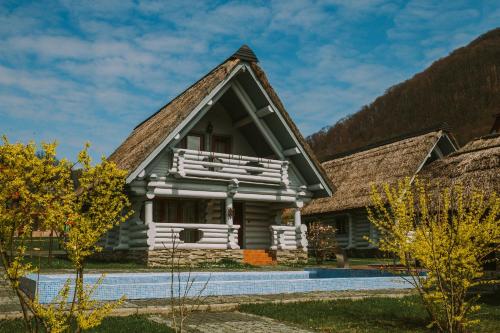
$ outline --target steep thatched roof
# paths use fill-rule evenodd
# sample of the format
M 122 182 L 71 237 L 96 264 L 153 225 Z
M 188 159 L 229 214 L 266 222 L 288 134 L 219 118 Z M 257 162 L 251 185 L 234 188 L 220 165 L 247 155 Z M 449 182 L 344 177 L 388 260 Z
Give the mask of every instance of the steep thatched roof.
M 284 119 L 312 162 L 330 188 L 333 188 L 325 172 L 313 152 L 285 109 L 283 104 L 270 84 L 264 72 L 258 64 L 258 59 L 249 47 L 244 44 L 238 51 L 155 113 L 137 126 L 124 142 L 108 158 L 113 161 L 121 168 L 128 171 L 130 175 L 171 133 L 218 85 L 225 80 L 236 66 L 242 63 L 249 64 L 263 88 Z
M 171 101 L 150 117 L 137 126 L 122 144 L 110 155 L 109 159 L 117 164 L 122 169 L 126 170 L 130 173 L 136 169 L 153 151 L 197 106 L 218 84 L 224 80 L 227 76 L 242 60 L 230 58 L 210 72 Z
M 302 211 L 304 215 L 310 215 L 364 207 L 371 203 L 371 184 L 380 185 L 385 183 L 394 184 L 398 179 L 414 176 L 443 133 L 443 129 L 433 131 L 382 145 L 324 162 L 322 164 L 334 186 L 334 195 L 330 198 L 321 198 L 311 201 Z
M 431 191 L 436 191 L 442 188 L 448 188 L 459 184 L 463 185 L 466 192 L 473 188 L 479 189 L 488 192 L 495 192 L 500 193 L 500 134 L 492 134 L 472 141 L 467 144 L 456 152 L 442 159 L 437 160 L 424 167 L 418 177 L 431 183 Z

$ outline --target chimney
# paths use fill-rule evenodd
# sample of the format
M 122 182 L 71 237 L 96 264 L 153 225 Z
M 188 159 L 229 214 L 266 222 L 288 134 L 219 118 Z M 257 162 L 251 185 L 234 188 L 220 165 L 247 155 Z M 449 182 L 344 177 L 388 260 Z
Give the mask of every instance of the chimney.
M 494 124 L 493 125 L 490 131 L 490 134 L 499 134 L 500 132 L 500 113 L 499 113 L 494 116 L 495 118 Z

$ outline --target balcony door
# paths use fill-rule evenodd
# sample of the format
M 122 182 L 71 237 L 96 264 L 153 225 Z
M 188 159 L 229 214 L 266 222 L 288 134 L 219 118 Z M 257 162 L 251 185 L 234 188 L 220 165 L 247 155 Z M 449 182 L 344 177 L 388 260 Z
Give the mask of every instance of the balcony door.
M 228 136 L 213 135 L 212 138 L 212 152 L 230 154 L 231 152 L 231 138 Z

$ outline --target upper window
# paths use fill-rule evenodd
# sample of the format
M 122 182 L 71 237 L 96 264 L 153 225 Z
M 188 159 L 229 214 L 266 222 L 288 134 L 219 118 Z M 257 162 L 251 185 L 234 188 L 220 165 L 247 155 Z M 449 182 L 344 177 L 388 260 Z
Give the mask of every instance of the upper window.
M 204 150 L 204 138 L 202 134 L 196 134 L 190 133 L 183 139 L 181 143 L 181 147 L 184 148 L 192 150 L 200 150 L 198 151 Z

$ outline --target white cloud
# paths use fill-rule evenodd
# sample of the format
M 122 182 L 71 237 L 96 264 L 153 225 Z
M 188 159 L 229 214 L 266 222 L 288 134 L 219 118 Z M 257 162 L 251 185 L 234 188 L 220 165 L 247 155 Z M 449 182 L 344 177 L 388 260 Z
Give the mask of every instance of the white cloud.
M 403 5 L 401 1 L 377 0 L 344 1 L 336 0 L 306 0 L 213 3 L 198 1 L 75 1 L 63 0 L 61 5 L 57 3 L 33 3 L 9 7 L 0 5 L 0 114 L 6 121 L 2 123 L 0 129 L 20 138 L 60 138 L 62 151 L 69 156 L 88 139 L 96 143 L 95 154 L 110 153 L 137 123 L 152 113 L 245 43 L 253 47 L 286 106 L 306 135 L 360 108 L 388 88 L 457 46 L 461 45 L 498 22 L 500 10 L 486 6 L 471 6 L 456 2 L 411 1 Z M 378 23 L 385 27 L 375 36 L 366 25 Z

